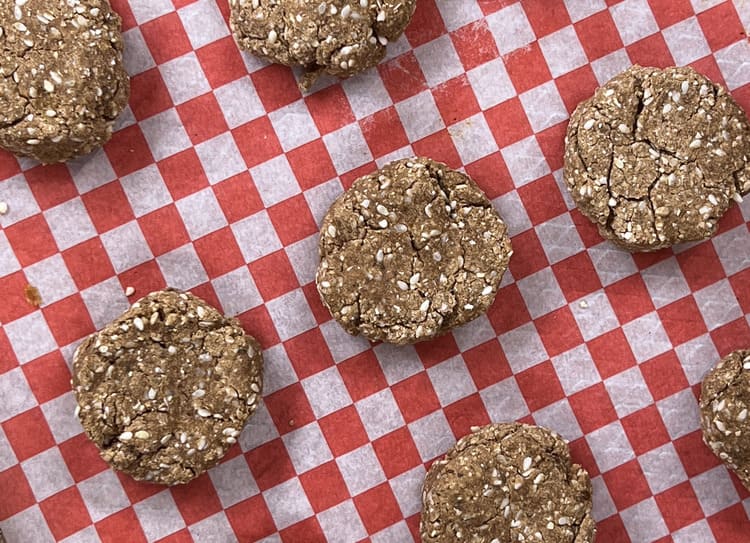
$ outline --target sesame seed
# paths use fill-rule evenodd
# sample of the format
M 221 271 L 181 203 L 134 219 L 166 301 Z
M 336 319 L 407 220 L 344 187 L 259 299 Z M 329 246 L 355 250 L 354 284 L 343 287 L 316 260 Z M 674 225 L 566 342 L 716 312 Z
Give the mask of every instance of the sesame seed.
M 138 439 L 147 439 L 150 437 L 150 433 L 144 430 L 140 430 L 136 432 L 135 432 L 134 436 Z
M 3 201 L 0 201 L 0 215 L 4 215 L 8 213 L 9 207 L 7 203 Z
M 377 212 L 382 215 L 387 216 L 389 215 L 389 211 L 388 210 L 384 205 L 380 204 L 379 203 L 376 207 Z
M 139 317 L 135 317 L 133 320 L 133 324 L 137 330 L 142 331 L 144 330 L 144 324 L 143 320 Z
M 127 297 L 132 296 L 135 292 L 135 288 L 131 286 L 127 286 L 125 290 L 125 294 Z
M 202 417 L 206 418 L 211 417 L 211 412 L 204 408 L 200 408 L 197 410 L 197 414 Z
M 126 431 L 120 434 L 118 439 L 121 441 L 128 441 L 132 439 L 133 435 L 133 433 L 129 431 Z
M 200 398 L 204 396 L 205 396 L 206 393 L 204 389 L 199 389 L 201 388 L 197 389 L 192 393 L 192 397 L 195 398 Z
M 271 45 L 275 44 L 278 38 L 278 34 L 275 29 L 274 31 L 273 29 L 269 31 L 267 39 L 267 44 Z
M 584 126 L 583 126 L 585 130 L 589 130 L 594 127 L 595 121 L 594 119 L 590 119 L 585 122 Z
M 351 14 L 351 7 L 348 3 L 341 9 L 341 17 L 344 18 L 348 18 Z

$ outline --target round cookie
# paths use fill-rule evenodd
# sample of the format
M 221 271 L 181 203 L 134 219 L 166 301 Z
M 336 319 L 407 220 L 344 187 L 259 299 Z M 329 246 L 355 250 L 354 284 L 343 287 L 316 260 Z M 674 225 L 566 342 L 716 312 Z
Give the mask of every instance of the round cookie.
M 499 543 L 543 541 L 550 543 L 592 543 L 595 538 L 596 527 L 592 515 L 592 488 L 588 473 L 578 465 L 572 463 L 568 446 L 560 436 L 544 428 L 519 424 L 496 424 L 477 429 L 460 440 L 444 458 L 435 462 L 427 474 L 422 494 L 421 536 L 424 543 L 454 543 L 458 541 L 477 543 Z
M 218 462 L 237 439 L 246 422 L 258 406 L 262 384 L 263 361 L 259 344 L 245 333 L 237 320 L 223 317 L 218 311 L 193 295 L 173 290 L 154 292 L 134 303 L 128 311 L 83 342 L 74 354 L 72 383 L 78 405 L 76 411 L 88 436 L 100 450 L 101 457 L 114 468 L 129 474 L 136 479 L 169 485 L 185 483 L 195 478 Z
M 32 1 L 0 0 L 0 45 L 2 52 L 0 59 L 0 126 L 0 147 L 19 155 L 34 158 L 44 163 L 62 162 L 87 153 L 111 139 L 113 122 L 125 106 L 129 95 L 129 79 L 122 62 L 123 44 L 120 27 L 120 18 L 112 9 L 108 0 L 36 0 Z
M 236 40 L 241 48 L 270 61 L 290 66 L 301 65 L 308 72 L 299 85 L 306 91 L 322 72 L 341 78 L 346 78 L 375 66 L 384 58 L 387 44 L 399 38 L 411 20 L 417 0 L 230 0 L 231 15 L 230 22 Z
M 335 201 L 324 219 L 319 247 L 321 259 L 316 278 L 317 287 L 323 301 L 334 317 L 352 335 L 360 334 L 373 341 L 404 344 L 431 339 L 484 313 L 493 301 L 512 252 L 506 226 L 481 189 L 467 176 L 429 159 L 413 158 L 391 163 L 379 171 L 356 180 L 351 188 Z
M 748 415 L 750 408 L 750 350 L 734 352 L 725 358 L 714 368 L 710 371 L 703 381 L 700 401 L 701 417 L 704 441 L 727 466 L 735 472 L 746 488 L 750 489 L 750 419 Z
M 653 251 L 682 242 L 702 240 L 715 234 L 719 220 L 734 200 L 742 201 L 741 195 L 750 191 L 750 127 L 743 111 L 725 90 L 690 68 L 657 69 L 634 66 L 614 78 L 596 91 L 593 97 L 581 103 L 573 114 L 567 131 L 564 176 L 573 198 L 581 212 L 597 225 L 602 236 L 631 251 Z

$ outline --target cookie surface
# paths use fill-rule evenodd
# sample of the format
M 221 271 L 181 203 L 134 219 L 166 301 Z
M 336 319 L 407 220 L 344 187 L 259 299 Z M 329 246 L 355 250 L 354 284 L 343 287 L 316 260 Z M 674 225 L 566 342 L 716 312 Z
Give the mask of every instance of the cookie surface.
M 716 367 L 712 369 L 703 381 L 700 403 L 704 441 L 725 464 L 736 473 L 746 488 L 750 489 L 750 421 L 747 416 L 750 409 L 750 350 L 734 352 L 722 360 Z
M 592 514 L 592 488 L 588 473 L 581 467 L 572 463 L 567 445 L 558 435 L 543 428 L 519 424 L 495 424 L 478 429 L 459 440 L 444 458 L 435 462 L 427 474 L 422 495 L 421 535 L 423 543 L 454 543 L 459 540 L 477 543 L 507 543 L 521 541 L 542 541 L 556 543 L 590 543 L 594 541 L 596 529 Z
M 324 219 L 319 247 L 321 259 L 316 281 L 321 298 L 336 320 L 351 334 L 360 334 L 371 340 L 402 344 L 430 339 L 481 315 L 492 303 L 512 252 L 506 226 L 483 192 L 469 177 L 428 159 L 414 158 L 391 163 L 378 172 L 356 180 L 351 188 L 335 201 Z
M 410 21 L 416 6 L 416 0 L 230 0 L 231 15 L 230 21 L 234 36 L 241 48 L 270 61 L 290 66 L 301 65 L 308 73 L 300 85 L 305 89 L 313 84 L 318 74 L 322 72 L 341 78 L 346 78 L 377 65 L 385 55 L 387 44 L 399 38 Z
M 126 105 L 129 94 L 129 79 L 122 63 L 123 44 L 119 16 L 112 10 L 108 0 L 36 0 L 32 1 L 0 0 L 0 45 L 2 49 L 0 66 L 0 123 L 0 146 L 19 155 L 35 158 L 44 163 L 62 162 L 87 153 L 110 139 L 114 120 Z
M 191 294 L 168 290 L 153 293 L 138 301 L 124 314 L 83 342 L 73 357 L 73 387 L 78 404 L 77 412 L 87 435 L 97 446 L 103 459 L 114 468 L 129 474 L 136 479 L 170 485 L 188 482 L 216 464 L 236 441 L 247 420 L 254 413 L 260 399 L 263 363 L 259 344 L 244 333 L 238 321 L 223 317 L 219 312 Z
M 678 243 L 706 239 L 714 234 L 719 220 L 734 200 L 741 201 L 741 195 L 750 191 L 750 128 L 744 112 L 725 90 L 690 68 L 668 68 L 664 70 L 634 66 L 605 84 L 589 99 L 579 105 L 572 117 L 567 131 L 564 174 L 567 185 L 580 211 L 597 225 L 602 236 L 631 251 L 657 250 Z

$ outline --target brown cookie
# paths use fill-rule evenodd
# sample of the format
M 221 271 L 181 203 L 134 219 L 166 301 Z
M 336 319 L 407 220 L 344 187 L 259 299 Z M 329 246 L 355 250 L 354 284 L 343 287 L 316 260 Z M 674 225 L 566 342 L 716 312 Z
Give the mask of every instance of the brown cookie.
M 700 401 L 701 417 L 704 441 L 712 450 L 729 468 L 735 472 L 746 488 L 750 489 L 750 422 L 748 415 L 750 408 L 750 350 L 734 352 L 722 360 L 716 367 L 711 370 L 703 381 Z
M 245 333 L 237 320 L 226 318 L 202 300 L 190 294 L 172 290 L 153 293 L 138 301 L 124 314 L 83 342 L 75 352 L 73 364 L 73 386 L 78 404 L 77 413 L 88 436 L 100 450 L 101 457 L 114 468 L 129 474 L 136 479 L 170 485 L 186 483 L 216 464 L 236 441 L 246 422 L 258 406 L 262 384 L 263 361 L 259 344 Z
M 231 15 L 230 22 L 236 40 L 240 47 L 267 60 L 289 66 L 301 65 L 308 73 L 299 84 L 305 91 L 313 84 L 320 73 L 325 73 L 341 78 L 346 78 L 375 66 L 384 58 L 387 44 L 399 38 L 410 21 L 416 6 L 416 0 L 230 0 Z
M 316 280 L 321 298 L 336 320 L 351 334 L 361 334 L 369 340 L 403 344 L 431 339 L 484 313 L 493 301 L 512 252 L 506 226 L 481 189 L 467 176 L 429 159 L 413 158 L 391 163 L 379 171 L 356 180 L 351 188 L 333 203 L 323 222 L 319 249 L 321 258 Z
M 597 225 L 602 236 L 631 251 L 653 251 L 682 242 L 702 240 L 715 234 L 720 219 L 734 200 L 741 201 L 741 195 L 750 191 L 750 127 L 742 109 L 725 90 L 690 68 L 657 69 L 634 66 L 612 79 L 575 110 L 568 127 L 565 154 L 565 180 L 580 211 Z
M 421 536 L 424 543 L 453 543 L 460 541 L 479 543 L 507 543 L 544 541 L 550 543 L 594 543 L 596 529 L 592 514 L 592 488 L 588 473 L 571 460 L 568 446 L 560 436 L 544 428 L 519 424 L 495 424 L 478 429 L 459 440 L 443 459 L 436 461 L 428 472 L 422 494 Z
M 0 146 L 18 155 L 35 158 L 44 163 L 62 162 L 87 153 L 110 139 L 114 120 L 126 105 L 129 94 L 129 79 L 122 63 L 123 46 L 119 16 L 112 10 L 108 0 L 36 0 L 32 1 L 0 0 L 0 45 L 2 49 L 0 66 L 0 113 Z

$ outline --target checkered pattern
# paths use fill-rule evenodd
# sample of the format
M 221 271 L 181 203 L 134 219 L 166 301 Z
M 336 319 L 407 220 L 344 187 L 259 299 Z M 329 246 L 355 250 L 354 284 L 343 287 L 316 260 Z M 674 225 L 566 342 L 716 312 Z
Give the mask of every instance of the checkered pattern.
M 553 427 L 570 440 L 574 458 L 591 472 L 602 542 L 747 542 L 750 496 L 700 441 L 696 396 L 703 374 L 719 357 L 750 342 L 750 200 L 730 210 L 713 241 L 650 255 L 629 255 L 612 248 L 574 208 L 561 183 L 563 137 L 568 115 L 595 87 L 632 63 L 651 65 L 689 64 L 726 86 L 750 110 L 750 4 L 743 0 L 420 0 L 413 24 L 377 70 L 302 97 L 289 70 L 239 53 L 228 31 L 226 0 L 112 0 L 124 19 L 127 67 L 132 77 L 132 98 L 111 142 L 98 152 L 65 166 L 46 167 L 0 154 L 0 197 L 11 209 L 0 221 L 0 526 L 10 542 L 84 541 L 403 542 L 418 537 L 419 490 L 428 466 L 473 425 L 517 419 Z M 124 289 L 132 285 L 139 296 L 168 285 L 191 290 L 239 319 L 266 347 L 266 400 L 223 463 L 188 486 L 169 490 L 137 482 L 108 470 L 74 418 L 68 366 L 76 343 L 128 307 Z M 330 203 L 359 176 L 392 159 L 412 154 L 428 155 L 468 172 L 480 183 L 509 223 L 516 252 L 497 300 L 486 316 L 434 342 L 399 349 L 347 336 L 323 309 L 313 285 L 318 224 Z M 26 283 L 38 285 L 45 303 L 36 311 L 22 299 Z

